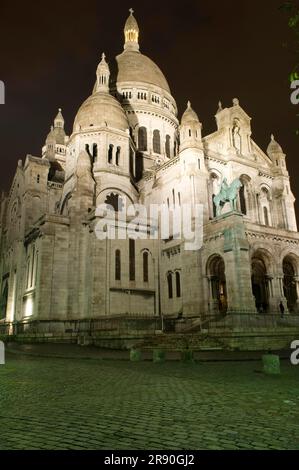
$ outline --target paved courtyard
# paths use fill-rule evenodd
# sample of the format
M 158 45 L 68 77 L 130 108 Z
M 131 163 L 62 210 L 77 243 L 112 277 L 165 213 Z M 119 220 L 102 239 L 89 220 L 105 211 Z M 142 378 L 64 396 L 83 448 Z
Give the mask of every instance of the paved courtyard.
M 282 365 L 282 375 L 278 377 L 269 377 L 259 373 L 262 364 L 256 362 L 236 363 L 199 363 L 190 365 L 174 362 L 155 364 L 150 362 L 132 363 L 124 361 L 42 358 L 8 354 L 6 366 L 0 366 L 0 449 L 34 449 L 159 450 L 250 449 L 299 449 L 299 367 L 293 367 L 284 361 Z

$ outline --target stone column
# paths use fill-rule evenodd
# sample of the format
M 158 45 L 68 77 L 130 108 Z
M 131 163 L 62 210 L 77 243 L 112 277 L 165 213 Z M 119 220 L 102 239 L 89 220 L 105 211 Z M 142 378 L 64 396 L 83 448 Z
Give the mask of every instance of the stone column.
M 273 280 L 274 288 L 274 294 L 272 302 L 272 305 L 269 306 L 273 308 L 273 313 L 276 314 L 274 313 L 280 314 L 279 304 L 280 304 L 281 300 L 284 306 L 285 310 L 284 314 L 289 314 L 288 308 L 287 305 L 287 300 L 284 295 L 283 284 L 284 277 L 282 273 L 278 274 Z
M 270 309 L 269 314 L 279 314 L 279 305 L 282 298 L 281 291 L 280 281 L 279 278 L 273 276 L 273 275 L 269 275 L 266 277 L 268 290 L 269 308 Z

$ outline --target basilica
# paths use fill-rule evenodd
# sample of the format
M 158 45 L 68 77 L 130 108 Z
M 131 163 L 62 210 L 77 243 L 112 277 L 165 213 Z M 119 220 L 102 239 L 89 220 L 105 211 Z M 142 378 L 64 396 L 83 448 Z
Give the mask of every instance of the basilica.
M 15 335 L 33 332 L 42 335 L 75 333 L 82 325 L 94 322 L 100 329 L 104 322 L 132 318 L 137 329 L 138 322 L 155 321 L 159 330 L 170 320 L 174 323 L 192 319 L 197 326 L 201 320 L 212 321 L 237 318 L 239 325 L 249 320 L 277 316 L 295 317 L 299 312 L 299 238 L 285 153 L 272 134 L 267 151 L 262 150 L 252 138 L 251 119 L 236 97 L 226 106 L 220 102 L 215 108 L 215 132 L 203 136 L 200 117 L 189 102 L 180 120 L 176 103 L 164 74 L 154 62 L 140 51 L 138 24 L 131 9 L 124 30 L 124 49 L 114 60 L 103 54 L 96 70 L 94 88 L 75 116 L 71 136 L 66 135 L 63 114 L 60 108 L 39 156 L 28 155 L 18 162 L 10 193 L 1 195 L 0 208 L 0 332 Z M 198 250 L 184 250 L 184 239 L 177 239 L 171 232 L 167 239 L 153 238 L 98 239 L 96 229 L 101 217 L 97 209 L 103 203 L 118 210 L 124 205 L 138 204 L 148 207 L 154 204 L 165 205 L 170 208 L 183 208 L 187 203 L 194 209 L 200 204 L 203 208 L 203 244 Z M 239 182 L 233 208 L 223 199 L 217 207 L 217 197 L 235 181 Z M 129 216 L 122 223 L 130 223 Z

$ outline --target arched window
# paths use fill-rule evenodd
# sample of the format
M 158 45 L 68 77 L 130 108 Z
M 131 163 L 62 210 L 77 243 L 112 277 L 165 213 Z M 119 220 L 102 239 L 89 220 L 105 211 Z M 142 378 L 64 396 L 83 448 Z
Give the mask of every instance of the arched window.
M 130 239 L 129 242 L 129 273 L 130 281 L 135 281 L 135 241 L 134 239 Z
M 2 294 L 0 300 L 0 319 L 2 319 L 6 317 L 6 313 L 8 300 L 8 282 L 6 281 L 4 286 Z
M 240 205 L 241 211 L 243 215 L 247 215 L 247 209 L 245 197 L 245 188 L 244 183 L 240 189 L 239 195 L 240 201 Z
M 41 183 L 40 182 L 40 176 L 38 173 L 37 178 L 37 184 Z
M 167 277 L 168 287 L 168 295 L 169 299 L 173 299 L 173 286 L 172 277 L 172 273 L 168 273 Z
M 98 148 L 97 144 L 93 144 L 93 152 L 92 156 L 93 158 L 93 162 L 95 162 L 96 158 L 97 160 L 98 152 Z
M 116 158 L 116 164 L 118 167 L 120 163 L 121 149 L 120 147 L 117 147 Z
M 154 153 L 161 154 L 161 143 L 160 134 L 159 130 L 154 130 L 153 137 L 153 149 Z
M 216 218 L 217 214 L 217 208 L 214 201 L 215 195 L 214 193 L 212 196 L 213 215 L 213 217 Z
M 176 294 L 177 298 L 180 298 L 181 296 L 181 277 L 179 272 L 176 272 Z
M 148 252 L 144 252 L 143 255 L 143 279 L 144 283 L 148 283 L 149 281 L 149 256 Z
M 115 212 L 121 212 L 123 208 L 123 201 L 121 197 L 117 194 L 112 193 L 108 194 L 106 198 L 105 203 L 106 204 L 114 209 Z
M 111 145 L 109 145 L 108 158 L 108 162 L 110 165 L 113 161 L 113 151 L 114 147 L 111 143 Z
M 269 216 L 267 207 L 265 207 L 263 208 L 264 216 L 264 224 L 267 226 L 271 225 L 269 223 Z
M 36 250 L 35 249 L 35 245 L 32 246 L 31 259 L 31 267 L 30 282 L 30 286 L 32 289 L 34 282 L 34 277 L 35 259 L 35 254 Z
M 130 148 L 129 162 L 130 172 L 130 173 L 133 177 L 135 172 L 134 169 L 134 160 L 135 162 L 134 154 L 133 150 Z
M 166 153 L 167 158 L 171 158 L 170 142 L 170 138 L 171 139 L 169 135 L 166 135 L 165 151 Z
M 140 127 L 138 131 L 138 149 L 141 151 L 147 151 L 147 129 L 144 127 Z
M 117 250 L 115 253 L 115 280 L 117 281 L 121 281 L 121 254 L 120 250 Z

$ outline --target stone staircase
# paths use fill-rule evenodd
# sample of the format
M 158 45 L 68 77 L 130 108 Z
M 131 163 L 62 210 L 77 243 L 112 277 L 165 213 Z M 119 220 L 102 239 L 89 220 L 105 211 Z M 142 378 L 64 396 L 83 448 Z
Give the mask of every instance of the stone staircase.
M 182 333 L 184 334 L 176 333 L 160 334 L 136 343 L 135 347 L 144 351 L 159 349 L 167 351 L 180 351 L 189 349 L 195 351 L 211 351 L 216 350 L 221 351 L 230 349 L 219 338 L 210 336 L 210 335 L 204 332 L 195 332 L 197 333 L 190 334 Z

